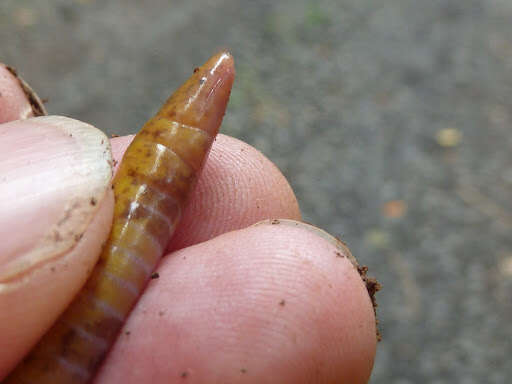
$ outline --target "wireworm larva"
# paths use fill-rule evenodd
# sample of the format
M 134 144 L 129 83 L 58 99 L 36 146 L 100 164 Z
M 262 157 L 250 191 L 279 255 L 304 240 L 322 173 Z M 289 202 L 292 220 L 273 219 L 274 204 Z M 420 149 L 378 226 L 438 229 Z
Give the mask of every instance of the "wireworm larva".
M 110 237 L 88 281 L 68 308 L 24 360 L 5 380 L 4 384 L 43 384 L 86 383 L 90 381 L 110 347 L 164 252 L 179 220 L 188 196 L 202 167 L 224 115 L 234 77 L 233 59 L 229 53 L 221 52 L 211 58 L 201 67 L 169 98 L 157 114 L 145 124 L 128 148 L 113 182 L 115 198 L 114 217 Z

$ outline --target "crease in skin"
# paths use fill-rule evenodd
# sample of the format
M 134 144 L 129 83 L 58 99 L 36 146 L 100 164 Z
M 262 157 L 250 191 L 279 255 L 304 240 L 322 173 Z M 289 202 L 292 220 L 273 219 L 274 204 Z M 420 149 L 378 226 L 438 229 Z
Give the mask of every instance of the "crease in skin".
M 228 101 L 234 77 L 234 66 L 232 56 L 226 52 L 220 52 L 195 71 L 191 77 L 171 96 L 156 115 L 147 122 L 128 147 L 113 182 L 115 198 L 114 217 L 110 236 L 90 277 L 83 289 L 61 317 L 28 355 L 5 380 L 4 384 L 25 383 L 77 384 L 90 382 L 117 336 L 120 329 L 144 288 L 167 246 L 219 129 Z
M 1 255 L 4 261 L 0 271 L 0 284 L 9 282 L 29 272 L 42 263 L 68 252 L 77 244 L 99 208 L 100 204 L 91 204 L 91 201 L 98 202 L 102 201 L 110 185 L 109 181 L 112 174 L 112 161 L 110 143 L 104 133 L 89 125 L 66 118 L 57 116 L 32 118 L 34 124 L 44 131 L 46 123 L 61 129 L 64 137 L 75 136 L 69 141 L 74 145 L 80 146 L 73 150 L 81 156 L 76 165 L 71 166 L 69 170 L 80 175 L 74 179 L 78 182 L 84 182 L 83 176 L 93 173 L 98 181 L 91 185 L 86 185 L 85 189 L 81 194 L 68 200 L 65 207 L 63 207 L 61 216 L 31 248 L 26 250 L 21 254 L 11 255 L 7 254 Z

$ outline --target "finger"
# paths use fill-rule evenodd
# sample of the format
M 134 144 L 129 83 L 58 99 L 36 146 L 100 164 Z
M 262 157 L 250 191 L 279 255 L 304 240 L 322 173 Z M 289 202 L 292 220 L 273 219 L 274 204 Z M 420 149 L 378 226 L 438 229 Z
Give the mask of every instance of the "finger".
M 228 233 L 201 244 L 180 250 L 165 258 L 158 270 L 159 278 L 152 281 L 131 315 L 95 383 L 139 383 L 149 381 L 153 384 L 190 382 L 197 383 L 345 383 L 354 384 L 367 382 L 372 367 L 376 345 L 375 319 L 372 304 L 362 279 L 348 256 L 348 250 L 335 240 L 305 224 L 279 221 L 279 225 L 263 224 Z
M 20 120 L 0 125 L 0 263 L 0 339 L 6 348 L 0 348 L 0 380 L 31 347 L 69 303 L 84 282 L 98 255 L 102 244 L 109 232 L 113 207 L 113 196 L 110 186 L 111 172 L 111 158 L 108 140 L 100 131 L 87 124 L 67 118 L 54 116 Z
M 0 123 L 37 116 L 45 115 L 46 113 L 43 104 L 37 95 L 16 73 L 13 69 L 0 63 Z
M 220 234 L 245 227 L 268 218 L 284 218 L 300 220 L 301 216 L 296 198 L 287 180 L 275 165 L 260 152 L 246 143 L 225 135 L 218 135 L 181 222 L 171 242 L 169 250 L 175 250 L 210 239 Z M 120 161 L 122 154 L 131 140 L 130 136 L 112 139 L 114 159 Z

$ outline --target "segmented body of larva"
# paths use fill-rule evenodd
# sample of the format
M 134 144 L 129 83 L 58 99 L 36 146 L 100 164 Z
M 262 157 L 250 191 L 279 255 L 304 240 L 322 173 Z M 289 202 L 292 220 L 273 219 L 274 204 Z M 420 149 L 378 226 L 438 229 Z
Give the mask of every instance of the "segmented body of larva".
M 151 274 L 164 252 L 180 218 L 185 203 L 201 169 L 222 120 L 228 100 L 234 76 L 233 58 L 227 53 L 222 52 L 210 58 L 202 67 L 195 70 L 191 78 L 178 89 L 164 105 L 154 118 L 150 119 L 136 136 L 127 150 L 113 183 L 115 198 L 114 218 L 110 237 L 90 278 L 75 300 L 26 358 L 6 379 L 3 383 L 42 384 L 86 383 L 91 380 L 145 286 Z

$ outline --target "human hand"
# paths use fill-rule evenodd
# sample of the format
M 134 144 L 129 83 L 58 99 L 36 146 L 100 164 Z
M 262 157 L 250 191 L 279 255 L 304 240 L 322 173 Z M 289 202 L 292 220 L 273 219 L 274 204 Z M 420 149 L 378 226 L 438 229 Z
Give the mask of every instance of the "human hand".
M 345 248 L 340 242 L 314 227 L 285 219 L 300 220 L 300 214 L 294 194 L 284 177 L 272 163 L 252 147 L 233 138 L 219 135 L 169 251 L 157 269 L 159 277 L 151 282 L 130 316 L 95 381 L 99 383 L 182 382 L 183 378 L 195 382 L 280 383 L 319 383 L 323 382 L 364 383 L 369 377 L 375 352 L 375 322 L 372 305 L 365 287 Z M 101 132 L 76 120 L 53 117 L 15 121 L 30 115 L 31 106 L 15 78 L 0 66 L 0 122 L 13 121 L 0 126 L 0 294 L 0 339 L 7 348 L 0 349 L 0 378 L 6 375 L 58 316 L 83 284 L 109 232 L 113 201 L 110 185 L 111 166 L 108 142 Z M 132 137 L 112 139 L 112 158 L 118 162 Z M 70 220 L 68 208 L 78 203 L 81 208 Z M 249 226 L 267 218 L 281 219 Z

